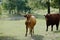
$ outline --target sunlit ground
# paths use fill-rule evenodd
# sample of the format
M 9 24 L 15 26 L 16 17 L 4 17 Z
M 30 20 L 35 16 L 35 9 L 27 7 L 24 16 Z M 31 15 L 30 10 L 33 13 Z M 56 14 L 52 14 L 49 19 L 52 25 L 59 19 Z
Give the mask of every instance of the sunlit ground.
M 11 21 L 7 20 L 3 21 L 5 20 L 0 20 L 0 40 L 60 40 L 60 27 L 59 28 L 58 32 L 57 30 L 56 32 L 56 27 L 54 25 L 54 31 L 51 32 L 50 28 L 51 29 L 49 26 L 49 30 L 50 31 L 46 32 L 46 28 L 45 19 L 37 19 L 37 23 L 34 29 L 36 29 L 34 31 L 34 35 L 31 37 L 28 32 L 27 38 L 26 36 L 25 38 L 25 26 L 24 22 L 25 24 L 25 19 L 21 20 L 19 20 L 15 21 L 17 20 L 13 21 L 9 20 Z
M 25 25 L 25 19 L 23 18 L 18 17 L 20 16 L 16 17 L 15 16 L 13 17 L 10 16 L 9 18 L 9 14 L 7 17 L 4 11 L 3 13 L 0 20 L 0 40 L 60 40 L 60 24 L 59 26 L 59 30 L 57 32 L 56 30 L 56 26 L 54 26 L 54 29 L 51 33 L 51 27 L 49 25 L 49 30 L 50 31 L 46 32 L 46 24 L 45 20 L 43 16 L 44 15 L 47 13 L 47 10 L 37 10 L 33 11 L 36 17 L 38 17 L 37 22 L 34 29 L 34 35 L 31 37 L 28 32 L 27 38 L 26 36 L 25 38 L 25 30 L 26 32 Z M 57 13 L 58 11 L 58 9 L 54 10 L 56 9 L 51 9 L 51 13 Z M 4 14 L 5 14 L 5 15 L 4 16 Z M 2 20 L 1 21 L 1 19 L 2 19 Z M 8 19 L 8 20 L 7 21 L 7 19 Z

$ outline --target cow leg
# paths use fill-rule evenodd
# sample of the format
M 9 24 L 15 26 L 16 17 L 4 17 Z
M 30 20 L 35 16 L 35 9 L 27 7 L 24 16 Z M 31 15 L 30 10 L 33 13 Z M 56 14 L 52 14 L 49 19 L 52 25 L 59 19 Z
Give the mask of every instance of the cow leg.
M 51 25 L 51 31 L 53 31 L 53 25 Z
M 30 33 L 32 37 L 32 28 L 30 28 Z
M 27 36 L 28 28 L 26 25 L 26 32 L 25 36 Z
M 32 31 L 33 31 L 33 35 L 34 33 L 34 27 Z
M 56 30 L 58 30 L 58 28 L 59 24 L 56 24 Z
M 34 27 L 32 30 L 32 31 L 34 35 Z M 30 33 L 28 34 L 31 34 L 31 30 Z
M 32 35 L 32 28 L 31 30 L 31 37 Z
M 47 24 L 46 31 L 48 31 L 48 26 Z

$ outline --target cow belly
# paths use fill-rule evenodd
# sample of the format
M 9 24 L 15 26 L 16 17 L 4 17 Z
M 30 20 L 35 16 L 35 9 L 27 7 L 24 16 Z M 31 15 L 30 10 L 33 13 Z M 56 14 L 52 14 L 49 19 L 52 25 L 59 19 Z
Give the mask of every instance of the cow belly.
M 49 25 L 52 25 L 59 24 L 59 21 L 50 21 L 45 24 Z

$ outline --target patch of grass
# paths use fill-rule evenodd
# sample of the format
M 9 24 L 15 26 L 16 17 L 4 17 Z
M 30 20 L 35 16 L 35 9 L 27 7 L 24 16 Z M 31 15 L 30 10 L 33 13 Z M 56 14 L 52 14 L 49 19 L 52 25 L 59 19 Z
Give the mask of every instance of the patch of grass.
M 28 32 L 27 38 L 26 36 L 25 38 L 25 30 L 26 32 L 25 25 L 25 19 L 23 20 L 13 21 L 9 20 L 11 21 L 7 20 L 0 20 L 0 31 L 1 35 L 0 33 L 0 39 L 4 40 L 7 39 L 8 40 L 9 37 L 9 40 L 48 40 L 56 39 L 56 37 L 59 37 L 60 37 L 59 35 L 60 35 L 60 34 L 56 34 L 53 32 L 51 32 L 50 27 L 48 32 L 46 32 L 46 28 L 45 19 L 37 19 L 37 22 L 34 28 L 34 35 L 31 37 Z M 54 30 L 55 32 L 55 27 Z M 57 35 L 58 36 L 56 36 L 56 35 Z M 17 39 L 15 39 L 15 38 L 16 38 Z M 57 38 L 58 39 L 60 38 Z
M 43 40 L 44 36 L 40 35 L 35 35 L 31 37 L 33 38 L 31 39 L 38 40 Z
M 60 30 L 56 31 L 53 32 L 55 33 L 60 33 Z

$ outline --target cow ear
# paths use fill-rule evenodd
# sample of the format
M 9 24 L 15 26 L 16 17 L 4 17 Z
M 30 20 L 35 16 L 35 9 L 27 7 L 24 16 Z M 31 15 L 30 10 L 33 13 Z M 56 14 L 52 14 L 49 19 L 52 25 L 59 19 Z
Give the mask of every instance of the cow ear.
M 26 15 L 23 16 L 26 17 Z
M 27 14 L 25 14 L 24 17 L 27 17 Z

